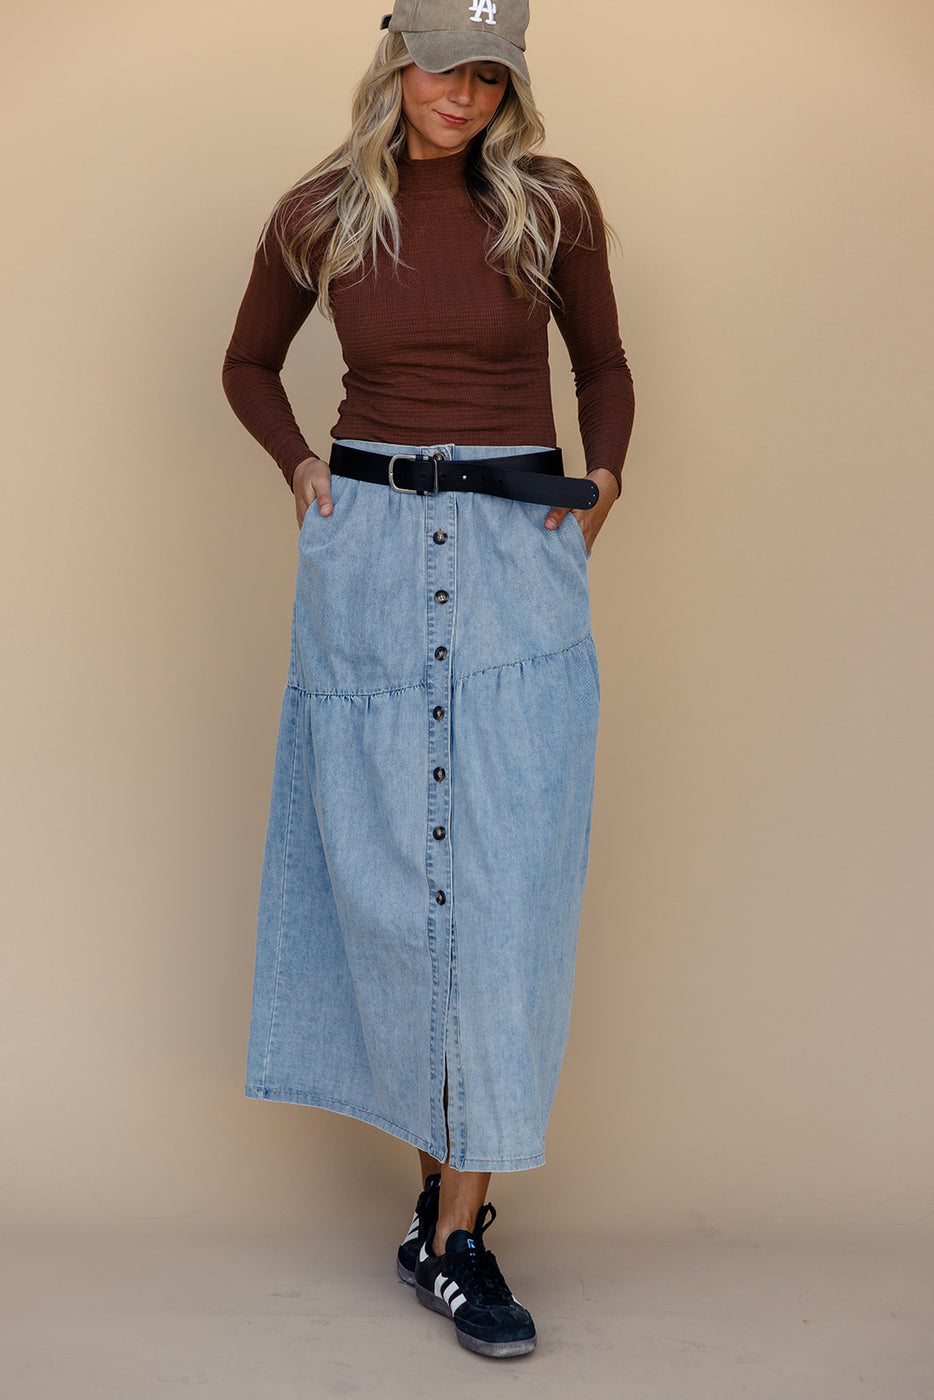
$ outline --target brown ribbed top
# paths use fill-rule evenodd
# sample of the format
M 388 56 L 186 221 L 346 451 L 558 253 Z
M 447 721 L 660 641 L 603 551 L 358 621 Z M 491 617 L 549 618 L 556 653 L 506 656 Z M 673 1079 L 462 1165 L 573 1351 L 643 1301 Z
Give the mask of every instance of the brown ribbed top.
M 484 261 L 488 230 L 471 203 L 464 184 L 466 153 L 429 160 L 399 162 L 400 184 L 396 202 L 401 228 L 401 263 L 396 271 L 383 255 L 374 270 L 332 283 L 334 319 L 347 369 L 343 379 L 345 394 L 331 436 L 421 446 L 443 443 L 556 446 L 547 345 L 548 308 L 515 297 L 506 278 Z M 602 221 L 594 210 L 592 246 L 573 245 L 574 221 L 571 215 L 551 276 L 564 306 L 553 314 L 568 348 L 575 379 L 587 470 L 602 466 L 620 475 L 634 417 L 632 381 L 620 340 Z M 291 480 L 295 467 L 312 453 L 295 420 L 279 375 L 289 346 L 315 304 L 315 295 L 294 283 L 271 235 L 257 253 L 224 363 L 223 385 L 235 413 Z

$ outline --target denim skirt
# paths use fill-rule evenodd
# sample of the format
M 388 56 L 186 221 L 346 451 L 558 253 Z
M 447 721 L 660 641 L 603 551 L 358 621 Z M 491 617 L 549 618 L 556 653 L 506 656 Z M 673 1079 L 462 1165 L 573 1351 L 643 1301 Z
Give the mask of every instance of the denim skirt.
M 246 1092 L 251 1097 L 318 1106 L 367 1121 L 463 1171 L 508 1171 L 538 1166 L 567 1037 L 592 806 L 599 686 L 591 629 L 585 542 L 570 512 L 556 532 L 543 529 L 547 508 L 467 492 L 416 496 L 334 475 L 332 516 L 309 509 L 301 529 L 289 672 L 280 723 L 262 881 Z M 441 451 L 453 461 L 522 454 L 540 448 L 435 447 L 349 442 L 374 452 Z

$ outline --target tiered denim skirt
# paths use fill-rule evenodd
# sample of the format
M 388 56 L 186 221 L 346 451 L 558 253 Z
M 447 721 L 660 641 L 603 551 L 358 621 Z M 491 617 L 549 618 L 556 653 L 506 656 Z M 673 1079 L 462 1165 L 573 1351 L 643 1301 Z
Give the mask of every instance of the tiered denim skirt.
M 591 819 L 599 687 L 590 622 L 586 546 L 573 514 L 554 532 L 543 529 L 547 508 L 475 494 L 412 495 L 334 475 L 332 516 L 308 510 L 301 532 L 289 671 L 279 733 L 262 881 L 246 1095 L 318 1106 L 367 1121 L 463 1171 L 516 1171 L 544 1163 L 544 1136 L 566 1043 Z M 447 445 L 436 448 L 455 462 L 538 450 Z M 388 454 L 418 451 L 404 445 L 349 443 Z

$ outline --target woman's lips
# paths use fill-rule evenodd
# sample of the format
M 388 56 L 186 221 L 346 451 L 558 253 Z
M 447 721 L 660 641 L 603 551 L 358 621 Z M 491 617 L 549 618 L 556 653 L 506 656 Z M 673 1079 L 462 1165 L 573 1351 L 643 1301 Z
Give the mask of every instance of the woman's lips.
M 464 117 L 457 117 L 442 113 L 437 114 L 447 123 L 452 126 L 462 126 L 467 123 L 468 119 Z

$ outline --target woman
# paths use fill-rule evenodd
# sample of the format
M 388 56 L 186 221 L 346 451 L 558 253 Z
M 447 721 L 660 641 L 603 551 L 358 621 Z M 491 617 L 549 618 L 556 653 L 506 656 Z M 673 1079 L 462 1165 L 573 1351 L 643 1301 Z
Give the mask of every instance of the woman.
M 280 729 L 262 885 L 247 1095 L 321 1106 L 368 1121 L 418 1148 L 423 1188 L 396 1267 L 424 1304 L 453 1319 L 460 1343 L 490 1357 L 519 1355 L 535 1347 L 533 1319 L 514 1299 L 482 1237 L 495 1212 L 484 1203 L 491 1172 L 537 1167 L 566 1039 L 591 811 L 599 683 L 588 616 L 587 555 L 616 497 L 632 419 L 631 379 L 620 344 L 602 221 L 594 192 L 573 165 L 536 155 L 543 134 L 524 59 L 527 0 L 397 0 L 386 34 L 356 95 L 350 138 L 280 200 L 264 232 L 225 363 L 224 384 L 234 410 L 291 482 L 301 532 L 290 666 Z M 315 304 L 334 319 L 348 369 L 328 466 L 300 434 L 278 376 L 290 342 Z M 551 410 L 546 331 L 554 313 L 574 367 L 588 480 L 563 479 Z

